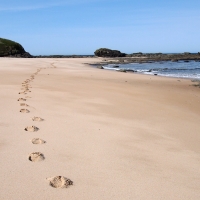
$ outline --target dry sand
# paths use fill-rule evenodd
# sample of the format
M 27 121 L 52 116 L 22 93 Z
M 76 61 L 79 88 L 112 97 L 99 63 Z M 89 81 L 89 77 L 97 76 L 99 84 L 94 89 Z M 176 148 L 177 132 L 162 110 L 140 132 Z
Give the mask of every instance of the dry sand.
M 55 200 L 59 199 L 82 200 L 134 200 L 177 200 L 200 199 L 200 89 L 193 86 L 191 80 L 176 79 L 116 72 L 97 69 L 81 64 L 102 61 L 96 58 L 72 59 L 24 59 L 0 58 L 0 178 L 1 182 L 0 193 L 0 200 Z M 34 138 L 41 138 L 46 142 L 42 144 L 34 144 L 30 141 Z M 40 128 L 33 132 L 23 130 L 32 126 Z M 28 99 L 24 94 L 18 94 L 29 87 Z M 26 109 L 26 103 L 30 112 L 21 114 L 20 109 Z M 41 117 L 44 121 L 32 121 L 33 116 Z M 28 160 L 35 152 L 34 156 L 35 162 Z M 26 101 L 16 101 L 20 98 L 25 98 Z M 36 158 L 38 154 L 43 157 Z

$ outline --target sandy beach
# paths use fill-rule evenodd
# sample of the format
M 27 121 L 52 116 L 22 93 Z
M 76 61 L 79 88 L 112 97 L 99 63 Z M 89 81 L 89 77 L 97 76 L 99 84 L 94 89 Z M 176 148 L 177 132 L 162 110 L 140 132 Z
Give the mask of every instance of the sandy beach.
M 172 200 L 196 200 L 200 198 L 200 88 L 192 86 L 191 80 L 126 73 L 97 69 L 83 63 L 93 63 L 103 61 L 99 58 L 40 59 L 6 58 L 0 58 L 0 178 L 1 182 L 0 195 L 0 200 L 55 200 L 59 199 L 82 200 Z M 49 178 L 60 176 L 68 178 L 72 183 L 66 188 L 55 188 L 50 185 Z M 40 152 L 42 156 L 39 161 L 31 153 Z M 33 138 L 39 138 L 42 144 L 32 143 Z

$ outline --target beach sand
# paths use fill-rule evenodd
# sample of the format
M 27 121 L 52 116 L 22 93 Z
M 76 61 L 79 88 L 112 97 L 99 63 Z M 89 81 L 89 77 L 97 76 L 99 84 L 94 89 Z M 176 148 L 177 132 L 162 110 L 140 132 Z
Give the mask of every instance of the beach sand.
M 0 200 L 55 200 L 60 199 L 83 200 L 163 200 L 186 200 L 190 199 L 195 200 L 200 199 L 200 89 L 193 86 L 190 80 L 124 73 L 93 68 L 83 63 L 93 63 L 103 60 L 99 58 L 59 59 L 28 59 L 0 58 L 0 178 L 1 182 L 0 193 Z M 67 188 L 52 188 L 47 179 L 55 176 L 63 176 L 74 182 Z M 34 79 L 29 83 L 27 94 L 17 94 L 23 91 L 22 84 L 26 79 L 30 79 L 32 74 Z M 33 121 L 32 117 L 41 117 L 43 121 L 37 120 Z M 34 157 L 33 152 L 39 152 L 41 157 Z M 16 101 L 20 98 L 25 98 L 27 101 Z M 19 106 L 22 102 L 30 106 Z M 24 111 L 20 112 L 20 109 L 27 109 L 29 112 Z M 36 128 L 29 129 L 32 125 Z M 41 69 L 36 75 L 37 69 Z

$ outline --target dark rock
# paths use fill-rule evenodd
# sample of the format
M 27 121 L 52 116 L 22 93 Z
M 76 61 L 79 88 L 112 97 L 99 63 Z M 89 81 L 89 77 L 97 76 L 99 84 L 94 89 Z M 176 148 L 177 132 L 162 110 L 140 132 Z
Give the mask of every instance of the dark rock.
M 125 72 L 126 74 L 127 70 L 123 69 L 116 70 L 119 72 Z
M 125 70 L 128 72 L 133 72 L 133 73 L 137 72 L 137 70 L 129 69 Z
M 136 53 L 128 54 L 129 57 L 139 57 L 143 56 L 143 53 L 142 52 L 138 52 Z
M 113 50 L 105 48 L 99 48 L 101 49 L 97 49 L 94 53 L 96 56 L 101 57 L 125 57 L 126 55 L 125 53 L 121 53 L 121 52 L 117 50 Z
M 170 61 L 174 62 L 178 62 L 178 59 L 173 59 Z
M 154 74 L 156 76 L 159 74 Z
M 97 66 L 98 69 L 105 69 L 101 66 Z

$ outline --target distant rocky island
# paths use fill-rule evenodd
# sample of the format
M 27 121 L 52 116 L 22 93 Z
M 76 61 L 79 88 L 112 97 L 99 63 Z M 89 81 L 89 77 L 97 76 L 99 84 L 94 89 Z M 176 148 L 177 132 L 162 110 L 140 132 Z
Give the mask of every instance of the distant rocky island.
M 113 50 L 106 48 L 101 48 L 99 49 L 98 49 L 94 52 L 95 56 L 102 57 L 125 57 L 126 55 L 125 53 L 121 53 L 121 52 L 117 50 Z
M 2 38 L 0 38 L 0 57 L 19 57 L 28 58 L 32 57 L 29 53 L 25 51 L 23 47 L 18 43 L 14 41 Z
M 200 61 L 200 52 L 196 53 L 192 53 L 188 52 L 172 54 L 154 53 L 143 53 L 141 52 L 129 54 L 121 53 L 121 52 L 117 50 L 113 50 L 105 48 L 102 48 L 98 49 L 94 52 L 95 56 L 106 58 L 104 59 L 104 63 L 132 63 L 137 62 L 142 63 L 146 62 L 167 61 L 178 62 L 179 60 L 183 60 L 187 62 L 187 61 L 192 60 Z M 108 58 L 112 58 L 113 59 L 108 59 Z

